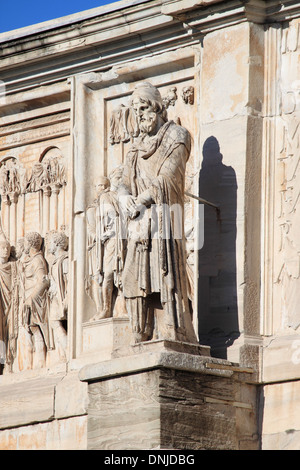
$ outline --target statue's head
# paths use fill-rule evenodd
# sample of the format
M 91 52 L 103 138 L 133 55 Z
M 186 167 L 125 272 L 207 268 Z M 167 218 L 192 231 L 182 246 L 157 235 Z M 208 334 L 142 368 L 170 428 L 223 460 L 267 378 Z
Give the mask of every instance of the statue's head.
M 137 119 L 139 128 L 142 133 L 155 134 L 162 123 L 166 121 L 166 115 L 161 95 L 158 89 L 148 82 L 142 82 L 136 86 L 132 94 L 131 101 L 131 105 L 135 112 Z
M 110 173 L 109 177 L 111 185 L 112 186 L 115 188 L 118 188 L 121 182 L 124 169 L 124 167 L 123 165 L 119 165 Z
M 8 261 L 9 257 L 10 257 L 11 249 L 10 243 L 6 240 L 1 240 L 0 243 L 0 258 L 5 261 Z
M 52 254 L 56 254 L 58 248 L 59 249 L 66 251 L 68 248 L 68 238 L 66 234 L 65 233 L 53 230 L 47 234 L 47 239 L 48 251 Z
M 24 244 L 24 250 L 27 255 L 32 247 L 35 251 L 39 251 L 40 250 L 42 245 L 42 240 L 43 242 L 41 235 L 37 232 L 29 232 L 25 235 Z
M 95 185 L 96 193 L 98 197 L 103 191 L 110 187 L 110 179 L 104 176 L 99 176 L 101 177 L 98 177 L 96 182 Z

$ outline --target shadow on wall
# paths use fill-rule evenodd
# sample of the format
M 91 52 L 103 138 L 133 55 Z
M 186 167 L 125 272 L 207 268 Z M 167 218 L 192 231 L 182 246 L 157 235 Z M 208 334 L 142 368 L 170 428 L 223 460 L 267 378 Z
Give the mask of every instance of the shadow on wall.
M 200 344 L 206 344 L 211 346 L 211 354 L 216 357 L 227 359 L 227 349 L 239 335 L 236 276 L 236 226 L 237 186 L 236 175 L 233 168 L 222 163 L 223 158 L 218 141 L 215 137 L 211 136 L 205 142 L 203 146 L 203 156 L 202 165 L 199 176 L 199 196 L 220 206 L 219 216 L 214 208 L 206 205 L 204 209 L 204 246 L 199 252 L 199 334 Z

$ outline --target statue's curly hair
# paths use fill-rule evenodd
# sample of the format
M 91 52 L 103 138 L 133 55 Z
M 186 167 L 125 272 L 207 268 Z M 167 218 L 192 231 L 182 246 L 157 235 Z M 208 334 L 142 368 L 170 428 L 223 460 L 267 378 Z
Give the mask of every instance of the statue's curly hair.
M 47 240 L 48 242 L 51 238 L 53 240 L 56 246 L 60 247 L 65 250 L 67 250 L 68 246 L 68 239 L 67 235 L 63 232 L 62 232 L 54 230 L 47 234 Z
M 32 247 L 36 249 L 40 249 L 42 245 L 43 240 L 41 236 L 38 232 L 28 232 L 25 236 L 25 238 L 30 245 Z

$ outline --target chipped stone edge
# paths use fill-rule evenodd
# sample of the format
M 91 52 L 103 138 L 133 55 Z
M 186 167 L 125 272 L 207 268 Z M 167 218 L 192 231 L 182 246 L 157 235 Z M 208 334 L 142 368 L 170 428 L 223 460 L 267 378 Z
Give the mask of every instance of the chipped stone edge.
M 160 368 L 164 368 L 190 372 L 201 374 L 207 374 L 224 377 L 232 377 L 234 373 L 238 372 L 251 374 L 253 370 L 239 367 L 225 360 L 210 358 L 212 357 L 201 356 L 178 352 L 163 351 L 161 352 L 151 352 L 127 356 L 87 365 L 83 366 L 79 371 L 79 379 L 82 381 L 91 382 L 134 373 Z

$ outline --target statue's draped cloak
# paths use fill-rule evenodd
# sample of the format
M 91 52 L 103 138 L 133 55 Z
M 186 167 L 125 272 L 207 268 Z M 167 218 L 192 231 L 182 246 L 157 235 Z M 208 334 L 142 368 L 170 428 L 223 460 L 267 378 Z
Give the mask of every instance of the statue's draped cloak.
M 172 120 L 163 125 L 155 136 L 148 138 L 147 143 L 141 139 L 134 144 L 128 153 L 123 176 L 123 184 L 128 193 L 139 198 L 148 209 L 142 210 L 139 217 L 129 223 L 129 234 L 128 249 L 122 278 L 124 297 L 128 298 L 145 297 L 155 292 L 160 294 L 160 300 L 164 310 L 164 321 L 175 333 L 175 339 L 195 342 L 196 338 L 192 325 L 187 292 L 186 258 L 184 232 L 184 187 L 186 163 L 190 155 L 191 145 L 190 135 L 187 130 L 177 125 Z

